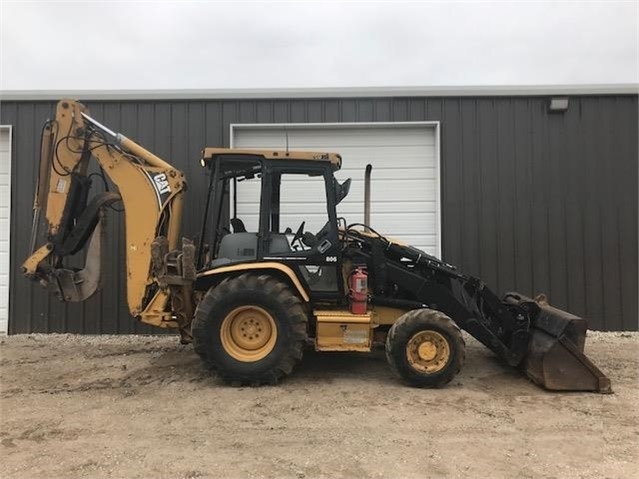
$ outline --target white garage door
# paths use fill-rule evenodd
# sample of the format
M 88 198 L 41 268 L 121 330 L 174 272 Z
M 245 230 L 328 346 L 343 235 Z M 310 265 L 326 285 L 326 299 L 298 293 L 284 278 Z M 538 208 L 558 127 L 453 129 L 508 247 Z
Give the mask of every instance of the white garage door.
M 6 333 L 8 325 L 9 259 L 10 199 L 11 139 L 11 127 L 0 126 L 0 333 Z
M 441 257 L 439 183 L 439 156 L 438 125 L 435 121 L 385 124 L 293 125 L 231 125 L 231 144 L 236 148 L 286 149 L 287 140 L 289 150 L 328 151 L 340 153 L 343 159 L 342 169 L 335 174 L 339 181 L 352 178 L 351 194 L 338 206 L 338 215 L 346 218 L 349 223 L 364 222 L 364 173 L 366 164 L 373 165 L 371 187 L 371 227 L 382 234 L 394 237 L 436 256 Z M 322 213 L 314 200 L 310 184 L 306 193 L 302 187 L 295 205 L 281 206 L 288 212 L 297 211 L 298 218 L 290 218 L 286 225 L 296 225 L 303 220 Z M 238 217 L 256 216 L 258 201 L 255 192 L 238 187 Z

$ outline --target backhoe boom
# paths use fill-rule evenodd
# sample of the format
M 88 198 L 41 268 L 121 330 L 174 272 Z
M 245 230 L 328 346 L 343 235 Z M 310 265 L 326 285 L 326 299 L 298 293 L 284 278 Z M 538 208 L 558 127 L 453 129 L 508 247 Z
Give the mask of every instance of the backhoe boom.
M 22 265 L 26 274 L 52 287 L 64 301 L 83 301 L 95 293 L 99 284 L 104 214 L 105 208 L 121 200 L 125 214 L 127 300 L 131 314 L 147 323 L 164 327 L 180 327 L 184 322 L 168 305 L 172 292 L 166 280 L 160 281 L 158 270 L 168 274 L 166 265 L 152 263 L 152 245 L 160 237 L 161 248 L 168 252 L 178 249 L 183 202 L 186 183 L 183 173 L 123 135 L 115 133 L 91 118 L 82 104 L 71 100 L 63 100 L 57 104 L 55 120 L 47 122 L 43 133 L 39 175 L 34 204 L 34 230 L 32 234 L 32 255 Z M 65 258 L 81 250 L 88 243 L 84 269 L 77 270 L 64 266 Z M 46 243 L 38 249 L 34 248 L 38 233 L 40 209 L 46 204 Z M 94 175 L 102 176 L 107 191 L 91 195 Z M 180 288 L 187 297 L 185 302 L 190 303 L 190 284 L 187 280 Z M 89 165 L 93 159 L 98 165 L 100 173 L 88 175 Z M 107 177 L 118 191 L 108 191 Z M 193 268 L 183 268 L 189 275 L 194 276 Z M 187 242 L 186 249 L 193 247 Z

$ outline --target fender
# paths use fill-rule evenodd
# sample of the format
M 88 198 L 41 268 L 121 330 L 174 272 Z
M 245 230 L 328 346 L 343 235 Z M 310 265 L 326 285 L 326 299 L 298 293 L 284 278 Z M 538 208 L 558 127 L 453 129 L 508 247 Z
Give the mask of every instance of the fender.
M 290 267 L 284 264 L 276 262 L 252 262 L 250 263 L 245 263 L 223 266 L 213 269 L 207 271 L 198 275 L 198 281 L 202 278 L 206 278 L 237 272 L 263 270 L 276 270 L 286 275 L 301 297 L 306 302 L 310 302 L 310 297 L 295 273 Z

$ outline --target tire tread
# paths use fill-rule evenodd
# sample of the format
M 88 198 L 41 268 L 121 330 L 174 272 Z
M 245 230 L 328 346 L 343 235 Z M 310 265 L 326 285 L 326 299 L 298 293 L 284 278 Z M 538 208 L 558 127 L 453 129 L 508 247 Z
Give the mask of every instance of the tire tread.
M 392 325 L 387 336 L 385 347 L 386 358 L 392 371 L 411 385 L 421 387 L 441 387 L 448 383 L 460 372 L 465 359 L 465 342 L 458 325 L 442 312 L 434 309 L 415 309 L 404 314 Z M 405 355 L 405 344 L 416 330 L 423 329 L 429 326 L 434 327 L 449 334 L 454 344 L 453 357 L 454 366 L 451 370 L 444 369 L 441 373 L 436 373 L 430 378 L 424 375 L 420 378 L 415 371 L 409 370 L 408 366 L 398 361 L 400 354 Z
M 303 347 L 307 339 L 307 325 L 308 319 L 300 298 L 283 282 L 267 274 L 244 273 L 224 280 L 219 284 L 209 289 L 198 306 L 192 325 L 193 342 L 194 350 L 200 357 L 207 368 L 217 371 L 222 379 L 233 386 L 257 386 L 267 384 L 276 384 L 283 377 L 291 373 L 296 365 L 301 361 L 303 353 Z M 210 331 L 216 329 L 216 319 L 213 314 L 220 301 L 230 295 L 258 289 L 273 297 L 288 311 L 286 320 L 290 326 L 291 338 L 284 346 L 284 350 L 277 362 L 272 368 L 255 374 L 239 373 L 230 371 L 221 364 L 213 353 L 211 341 L 209 337 Z

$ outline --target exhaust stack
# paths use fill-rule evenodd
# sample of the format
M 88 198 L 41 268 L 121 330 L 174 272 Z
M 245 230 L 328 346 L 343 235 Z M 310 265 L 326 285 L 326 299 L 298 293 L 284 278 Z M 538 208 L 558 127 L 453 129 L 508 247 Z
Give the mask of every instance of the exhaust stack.
M 371 200 L 370 195 L 370 184 L 371 180 L 372 164 L 367 164 L 365 171 L 364 196 L 364 224 L 367 226 L 365 231 L 369 231 L 370 219 L 370 204 Z

